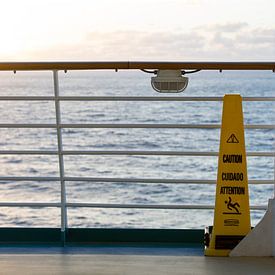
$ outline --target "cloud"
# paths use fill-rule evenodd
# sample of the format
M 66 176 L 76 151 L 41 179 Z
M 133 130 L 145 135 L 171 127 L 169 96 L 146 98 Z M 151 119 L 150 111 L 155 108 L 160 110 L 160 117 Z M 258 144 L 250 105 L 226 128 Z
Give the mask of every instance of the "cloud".
M 225 32 L 229 33 L 233 32 L 237 32 L 244 28 L 248 27 L 248 23 L 244 22 L 236 22 L 234 23 L 221 24 L 217 24 L 210 26 L 209 25 L 209 30 L 212 31 Z
M 32 50 L 32 59 L 61 60 L 164 60 L 170 61 L 214 60 L 221 60 L 225 61 L 240 60 L 266 60 L 273 61 L 275 58 L 275 28 L 252 28 L 244 21 L 239 23 L 230 23 L 221 25 L 203 26 L 186 31 L 180 30 L 168 32 L 164 31 L 145 31 L 127 30 L 115 31 L 91 32 L 86 35 L 83 40 L 76 43 L 55 45 L 52 49 L 47 48 L 43 50 L 38 49 L 34 55 Z
M 250 27 L 247 23 L 242 22 L 240 23 L 232 23 L 220 25 L 216 25 L 210 26 L 206 29 L 205 34 L 208 38 L 206 47 L 208 50 L 208 54 L 215 57 L 219 59 L 228 60 L 265 60 L 274 61 L 275 57 L 275 28 L 254 28 Z
M 234 38 L 225 36 L 223 33 L 222 33 L 219 32 L 214 35 L 212 40 L 209 42 L 213 45 L 219 46 L 218 45 L 225 47 L 223 48 L 231 48 L 235 46 L 233 45 L 237 43 L 236 42 Z
M 236 35 L 236 39 L 239 43 L 255 45 L 261 44 L 264 45 L 268 45 L 272 47 L 275 47 L 275 28 L 273 29 L 254 29 L 253 31 L 244 33 L 239 33 L 241 34 Z
M 91 33 L 87 38 L 87 42 L 90 47 L 96 46 L 98 49 L 98 54 L 107 55 L 111 58 L 118 54 L 124 58 L 133 59 L 157 59 L 162 60 L 166 59 L 173 60 L 224 59 L 222 60 L 235 59 L 257 59 L 262 60 L 275 59 L 275 29 L 269 28 L 264 29 L 250 28 L 247 23 L 242 22 L 240 23 L 232 23 L 220 25 L 214 25 L 210 28 L 202 29 L 195 29 L 190 31 L 166 32 L 140 32 L 134 31 L 107 33 Z
M 204 44 L 204 37 L 196 33 L 181 33 L 173 32 L 169 33 L 165 32 L 144 32 L 132 31 L 122 32 L 116 31 L 118 32 L 100 33 L 96 32 L 90 33 L 87 42 L 94 51 L 99 51 L 104 55 L 114 56 L 114 53 L 123 57 L 136 58 L 149 58 L 150 56 L 154 58 L 164 56 L 167 58 L 175 56 L 178 57 L 178 53 L 190 50 L 188 49 L 200 49 Z

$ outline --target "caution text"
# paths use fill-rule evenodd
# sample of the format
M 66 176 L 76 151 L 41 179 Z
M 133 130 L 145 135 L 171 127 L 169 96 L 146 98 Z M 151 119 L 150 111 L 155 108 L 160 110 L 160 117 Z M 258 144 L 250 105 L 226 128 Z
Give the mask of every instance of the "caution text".
M 224 154 L 223 157 L 223 163 L 242 163 L 242 155 L 236 154 Z
M 230 173 L 222 173 L 222 181 L 243 181 L 243 173 L 232 173 L 228 172 Z
M 220 192 L 220 194 L 230 194 L 245 195 L 245 188 L 243 187 L 229 187 L 225 186 L 227 187 L 221 187 Z

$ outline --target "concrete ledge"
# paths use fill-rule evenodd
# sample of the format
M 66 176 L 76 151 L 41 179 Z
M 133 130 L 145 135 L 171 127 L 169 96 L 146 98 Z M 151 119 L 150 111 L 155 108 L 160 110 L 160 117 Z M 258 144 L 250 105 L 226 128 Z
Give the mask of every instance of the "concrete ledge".
M 266 213 L 263 218 L 245 238 L 230 252 L 229 256 L 233 257 L 240 256 L 254 256 L 258 257 L 267 256 L 275 256 L 274 252 L 275 232 L 275 199 L 270 199 L 268 205 L 268 209 Z

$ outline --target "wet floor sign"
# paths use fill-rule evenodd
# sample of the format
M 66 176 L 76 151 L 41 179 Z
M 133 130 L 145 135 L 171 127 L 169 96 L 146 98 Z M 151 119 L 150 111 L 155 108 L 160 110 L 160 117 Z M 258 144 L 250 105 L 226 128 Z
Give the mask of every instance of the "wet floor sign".
M 206 247 L 205 252 L 205 256 L 228 256 L 230 252 L 251 229 L 250 220 L 249 200 L 246 158 L 244 132 L 242 106 L 242 99 L 240 95 L 225 95 L 223 101 L 223 109 L 221 133 L 217 179 L 216 192 L 216 198 L 214 216 L 214 222 L 213 227 L 210 227 L 210 232 L 206 233 L 205 238 Z

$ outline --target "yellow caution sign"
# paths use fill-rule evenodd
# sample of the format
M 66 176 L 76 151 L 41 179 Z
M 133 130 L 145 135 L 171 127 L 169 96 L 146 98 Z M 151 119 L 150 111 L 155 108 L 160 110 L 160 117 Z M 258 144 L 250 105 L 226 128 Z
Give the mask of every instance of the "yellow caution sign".
M 214 216 L 214 222 L 212 230 L 206 237 L 210 239 L 206 243 L 205 256 L 228 256 L 230 252 L 251 229 L 250 218 L 249 200 L 246 157 L 242 107 L 242 99 L 240 95 L 224 95 L 223 108 L 222 123 L 219 156 L 216 192 L 216 196 Z

